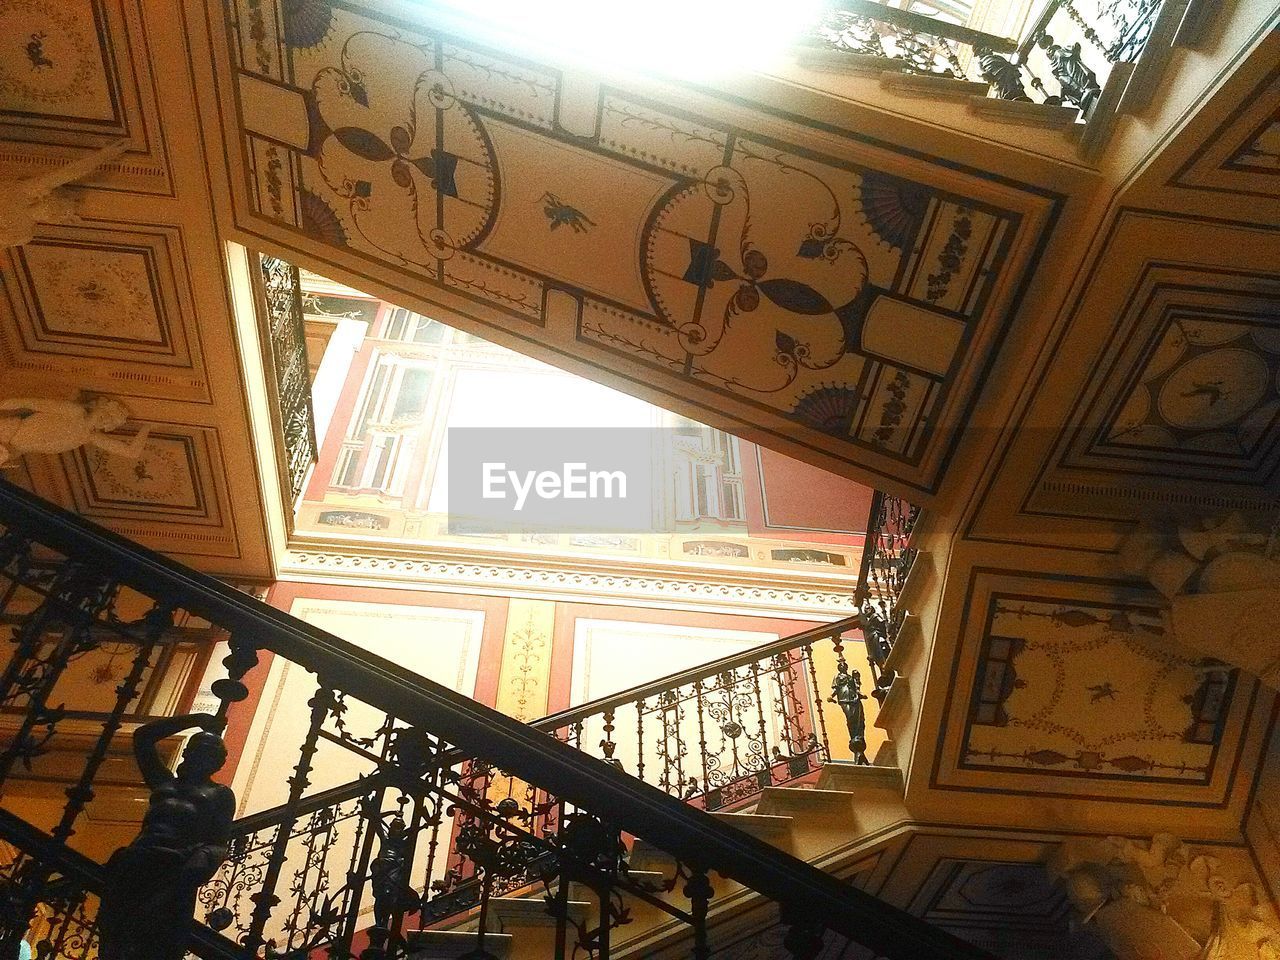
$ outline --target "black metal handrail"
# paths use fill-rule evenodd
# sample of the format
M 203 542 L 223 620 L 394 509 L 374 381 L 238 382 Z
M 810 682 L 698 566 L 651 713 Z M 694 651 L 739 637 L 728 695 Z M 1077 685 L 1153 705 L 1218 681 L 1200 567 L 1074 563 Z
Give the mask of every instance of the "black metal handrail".
M 866 720 L 858 671 L 851 672 L 843 651 L 843 635 L 858 629 L 861 620 L 855 616 L 810 629 L 544 717 L 529 725 L 609 762 L 618 769 L 710 811 L 739 806 L 758 798 L 763 788 L 793 783 L 814 775 L 832 757 L 822 695 L 829 690 L 840 707 L 854 763 L 866 763 Z M 336 811 L 377 787 L 380 773 L 319 792 L 297 803 L 284 803 L 235 820 L 231 833 L 246 849 L 253 836 L 322 811 Z M 452 891 L 431 901 L 431 921 L 455 917 L 475 907 L 481 893 L 478 879 L 460 880 Z M 709 722 L 731 734 L 709 750 L 704 735 L 690 757 L 684 734 L 693 732 L 678 729 L 687 707 L 704 731 Z M 517 890 L 536 884 L 540 862 L 505 878 L 508 889 Z M 834 670 L 816 669 L 813 647 L 821 641 L 831 641 Z M 465 751 L 453 750 L 436 759 L 440 770 L 466 762 Z M 638 742 L 641 753 L 626 762 L 617 755 L 620 742 Z M 644 716 L 658 717 L 656 740 L 645 744 Z M 588 725 L 598 726 L 599 742 L 584 733 Z M 760 688 L 771 684 L 776 689 L 765 694 Z M 649 746 L 648 763 L 642 753 Z
M 745 650 L 745 651 L 665 676 L 656 680 L 552 714 L 533 722 L 534 728 L 549 731 L 570 726 L 624 705 L 657 697 L 675 688 L 711 679 L 720 674 L 759 662 L 819 641 L 840 637 L 861 628 L 861 616 L 854 615 Z
M 588 933 L 606 957 L 614 889 L 625 886 L 625 865 L 589 838 L 609 837 L 611 830 L 646 839 L 684 864 L 693 907 L 672 913 L 693 926 L 696 956 L 706 956 L 706 871 L 736 880 L 780 905 L 793 929 L 822 927 L 893 960 L 922 958 L 989 958 L 988 954 L 789 855 L 528 726 L 249 597 L 212 578 L 186 568 L 5 483 L 0 483 L 0 523 L 4 524 L 8 566 L 30 567 L 33 551 L 55 550 L 72 565 L 55 579 L 49 616 L 91 617 L 102 607 L 109 583 L 158 599 L 157 610 L 178 606 L 230 632 L 229 678 L 215 686 L 220 718 L 247 695 L 239 679 L 256 663 L 255 650 L 269 651 L 314 672 L 323 685 L 340 684 L 341 690 L 312 700 L 313 734 L 339 697 L 358 700 L 388 715 L 386 743 L 396 745 L 390 757 L 407 769 L 423 770 L 422 753 L 435 743 L 464 749 L 473 757 L 472 770 L 433 787 L 443 803 L 470 803 L 485 831 L 507 831 L 515 842 L 554 853 L 561 867 L 560 902 L 567 897 L 568 879 L 583 877 L 602 891 L 601 928 Z M 559 832 L 549 839 L 503 822 L 503 804 L 487 806 L 487 794 L 468 791 L 466 781 L 492 769 L 526 782 L 570 812 L 558 818 Z M 253 931 L 241 946 L 251 954 L 262 945 L 262 923 L 273 907 L 272 892 L 282 864 L 273 861 L 255 901 Z M 48 705 L 49 683 L 24 674 L 36 724 L 57 725 Z M 301 801 L 315 747 L 314 735 L 303 748 L 291 785 Z M 74 636 L 55 645 L 51 661 L 41 647 L 41 670 L 63 662 L 74 653 Z M 66 843 L 74 816 L 52 834 L 55 843 Z M 380 857 L 362 861 L 367 872 L 389 849 L 384 832 Z M 163 627 L 163 615 L 146 619 L 147 629 Z M 85 801 L 73 797 L 68 811 L 82 812 Z M 597 852 L 581 860 L 583 844 Z M 203 944 L 196 937 L 190 947 L 200 953 Z M 16 753 L 0 765 L 9 770 Z M 394 927 L 405 911 L 396 907 Z M 49 852 L 26 850 L 30 858 Z M 275 845 L 288 842 L 288 830 Z
M 280 430 L 277 440 L 284 463 L 284 494 L 290 507 L 297 503 L 311 468 L 318 460 L 318 449 L 299 269 L 286 261 L 265 255 L 258 255 L 258 270 L 252 272 L 254 288 L 263 310 L 264 332 L 269 349 L 265 354 L 272 372 L 267 385 L 280 418 Z
M 898 601 L 917 554 L 911 544 L 913 531 L 919 516 L 919 509 L 901 499 L 876 491 L 873 495 L 868 519 L 855 603 L 859 612 L 873 676 L 872 696 L 882 702 L 894 679 L 893 672 L 886 669 L 886 663 L 896 641 L 902 620 L 902 612 Z
M 817 47 L 883 59 L 887 69 L 987 83 L 989 96 L 999 99 L 1077 107 L 1082 120 L 1091 116 L 1114 64 L 1135 62 L 1142 54 L 1164 0 L 1097 0 L 1093 11 L 1081 10 L 1082 0 L 1049 0 L 1019 39 L 1003 37 L 916 12 L 888 6 L 876 0 L 833 0 L 821 22 L 812 30 L 809 43 Z

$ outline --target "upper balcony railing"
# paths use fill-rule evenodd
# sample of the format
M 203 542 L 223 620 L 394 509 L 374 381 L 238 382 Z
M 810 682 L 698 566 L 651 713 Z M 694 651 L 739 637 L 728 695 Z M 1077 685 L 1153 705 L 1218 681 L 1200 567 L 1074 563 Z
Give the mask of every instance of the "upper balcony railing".
M 1142 53 L 1164 0 L 1049 0 L 1021 38 L 1009 38 L 979 31 L 945 18 L 870 0 L 837 0 L 811 35 L 811 47 L 884 60 L 888 69 L 986 83 L 991 97 L 1012 101 L 1076 107 L 1085 120 L 1092 114 L 1114 64 L 1135 62 Z
M 911 536 L 919 515 L 917 508 L 903 500 L 877 491 L 873 496 L 855 602 L 859 613 L 872 671 L 872 694 L 879 702 L 883 700 L 894 678 L 892 672 L 885 667 L 902 625 L 903 612 L 898 601 L 917 554 L 911 543 Z
M 0 868 L 0 955 L 17 956 L 19 940 L 43 929 L 42 955 L 85 960 L 102 954 L 177 960 L 185 955 L 236 960 L 273 956 L 374 960 L 412 956 L 440 908 L 466 882 L 474 888 L 480 926 L 465 935 L 473 957 L 491 957 L 485 913 L 497 897 L 536 876 L 555 938 L 547 957 L 608 960 L 637 909 L 654 910 L 673 937 L 684 933 L 692 960 L 708 960 L 721 880 L 737 882 L 777 909 L 787 930 L 785 953 L 796 960 L 845 955 L 856 943 L 889 960 L 990 960 L 989 955 L 707 814 L 701 809 L 539 729 L 510 718 L 0 482 L 0 614 L 15 617 L 9 660 L 0 677 L 0 706 L 19 720 L 0 744 L 0 837 L 11 852 Z M 105 770 L 146 683 L 175 641 L 174 623 L 207 622 L 228 636 L 227 674 L 211 687 L 215 712 L 145 724 L 133 732 L 134 753 L 153 794 L 138 837 L 108 859 L 99 850 L 92 807 L 115 783 Z M 273 704 L 272 749 L 289 759 L 273 764 L 285 801 L 264 829 L 247 832 L 233 821 L 235 798 L 212 777 L 226 757 L 222 729 L 248 730 L 250 676 L 263 658 L 308 680 L 310 698 L 286 697 Z M 39 771 L 71 728 L 62 704 L 84 661 L 107 645 L 122 674 L 106 698 L 104 721 L 80 737 L 57 770 L 65 791 L 27 801 L 11 788 L 24 772 Z M 668 859 L 663 872 L 632 868 L 633 849 L 639 840 Z M 193 728 L 175 777 L 160 744 Z M 589 891 L 587 917 L 570 910 L 570 888 Z M 360 775 L 337 795 L 327 788 L 336 770 Z M 571 730 L 591 717 L 561 717 L 550 722 Z M 749 660 L 741 679 L 755 696 Z
M 260 255 L 260 270 L 255 277 L 259 298 L 264 308 L 265 331 L 270 347 L 269 366 L 273 374 L 269 386 L 280 418 L 279 437 L 287 481 L 286 500 L 290 507 L 297 503 L 311 468 L 319 459 L 305 330 L 301 283 L 298 268 L 281 259 Z

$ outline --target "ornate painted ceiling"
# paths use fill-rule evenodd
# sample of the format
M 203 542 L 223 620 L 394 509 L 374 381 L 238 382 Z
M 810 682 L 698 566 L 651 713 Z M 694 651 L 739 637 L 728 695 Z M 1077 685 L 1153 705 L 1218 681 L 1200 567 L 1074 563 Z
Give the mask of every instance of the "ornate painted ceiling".
M 24 177 L 122 137 L 128 148 L 82 188 L 82 223 L 52 228 L 0 258 L 0 374 L 3 396 L 111 394 L 133 414 L 120 438 L 151 430 L 136 463 L 84 453 L 29 459 L 15 477 L 52 499 L 203 569 L 250 578 L 271 576 L 270 508 L 247 394 L 254 358 L 241 356 L 224 254 L 227 241 L 286 255 L 324 274 L 867 482 L 935 503 L 936 569 L 909 714 L 908 798 L 920 813 L 991 825 L 993 795 L 1009 830 L 1125 830 L 1156 822 L 1218 844 L 1241 834 L 1275 697 L 1244 675 L 1218 676 L 1169 653 L 1145 623 L 1158 598 L 1120 571 L 1113 554 L 1130 521 L 1145 512 L 1274 506 L 1280 466 L 1280 346 L 1278 329 L 1277 37 L 1265 42 L 1262 5 L 1225 4 L 1217 44 L 1175 63 L 1168 88 L 1206 90 L 1185 126 L 1152 113 L 1129 124 L 1110 167 L 1045 159 L 1036 130 L 1009 124 L 1002 142 L 912 120 L 896 93 L 859 105 L 752 79 L 736 94 L 647 82 L 610 86 L 547 65 L 501 55 L 403 18 L 408 6 L 291 0 L 231 6 L 112 0 L 9 0 L 0 11 L 0 176 Z M 998 914 L 989 889 L 1009 890 L 1038 852 L 987 848 L 941 846 L 909 870 L 920 911 L 961 926 L 960 914 Z M 1057 906 L 1025 886 L 1028 924 L 1053 928 Z M 900 853 L 884 853 L 880 890 Z
M 572 358 L 723 425 L 864 478 L 895 483 L 925 498 L 937 487 L 952 444 L 1040 253 L 1059 201 L 1052 191 L 885 146 L 855 133 L 684 90 L 669 100 L 495 52 L 427 27 L 426 16 L 402 19 L 366 6 L 336 2 L 272 5 L 246 1 L 237 8 L 228 117 L 236 220 L 239 228 L 342 268 L 362 271 L 433 304 L 472 332 L 515 337 L 557 361 Z

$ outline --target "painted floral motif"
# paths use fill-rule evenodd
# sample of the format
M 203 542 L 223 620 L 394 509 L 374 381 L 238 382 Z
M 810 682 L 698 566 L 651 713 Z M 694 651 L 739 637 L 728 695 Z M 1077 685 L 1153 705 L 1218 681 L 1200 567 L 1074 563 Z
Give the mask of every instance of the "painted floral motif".
M 8 109 L 74 110 L 77 115 L 111 117 L 104 66 L 96 47 L 94 15 L 89 2 L 72 3 L 65 0 L 7 0 L 0 12 L 0 35 L 3 52 L 0 56 L 0 99 Z
M 957 212 L 950 234 L 939 257 L 939 270 L 927 278 L 927 300 L 931 303 L 936 302 L 947 294 L 954 274 L 959 271 L 963 264 L 968 250 L 968 244 L 973 232 L 973 222 L 968 209 L 961 206 Z
M 310 95 L 321 127 L 312 133 L 320 177 L 346 209 L 338 212 L 347 241 L 378 250 L 403 263 L 433 266 L 474 241 L 489 224 L 496 197 L 495 162 L 476 116 L 454 97 L 449 79 L 436 72 L 433 50 L 376 32 L 359 32 L 344 42 L 339 66 L 319 70 L 311 84 Z M 398 82 L 406 72 L 419 78 L 411 90 Z M 386 63 L 397 63 L 395 73 L 384 69 Z
M 124 253 L 74 256 L 61 252 L 57 246 L 37 244 L 25 247 L 24 254 L 38 294 L 44 327 L 51 332 L 87 337 L 107 337 L 147 342 L 160 342 L 166 335 L 155 304 L 146 260 L 142 256 Z

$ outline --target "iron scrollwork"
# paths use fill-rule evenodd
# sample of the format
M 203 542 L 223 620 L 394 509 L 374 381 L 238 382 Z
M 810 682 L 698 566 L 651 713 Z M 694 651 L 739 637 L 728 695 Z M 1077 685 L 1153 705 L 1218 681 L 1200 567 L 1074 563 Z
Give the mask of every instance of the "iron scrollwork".
M 292 501 L 297 502 L 311 465 L 317 461 L 318 454 L 304 322 L 302 293 L 298 269 L 285 261 L 263 255 L 260 262 L 269 335 Z

